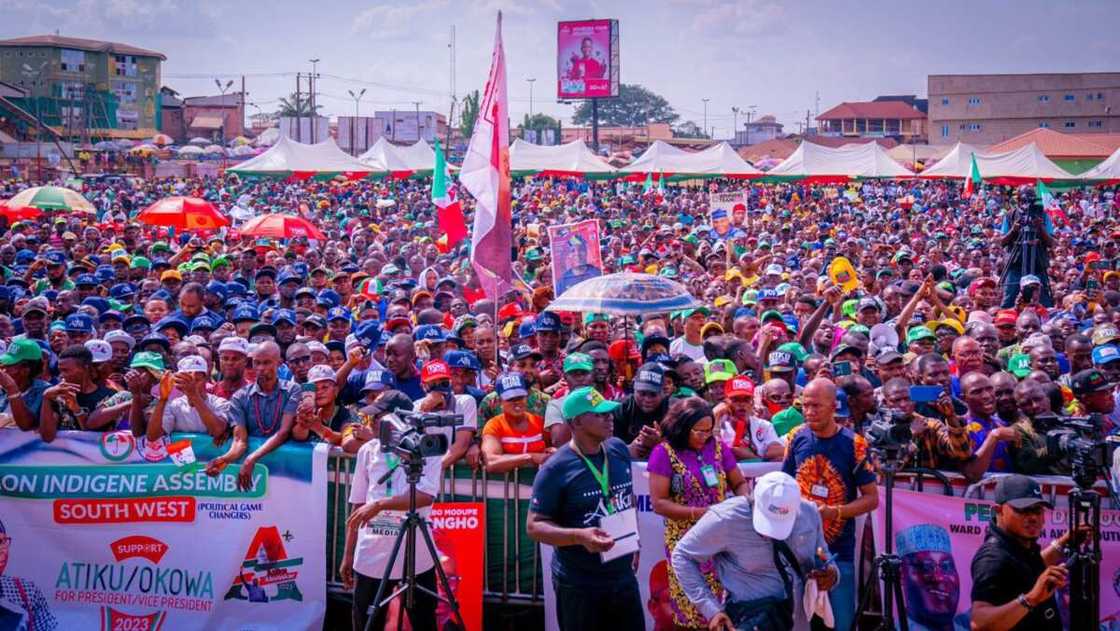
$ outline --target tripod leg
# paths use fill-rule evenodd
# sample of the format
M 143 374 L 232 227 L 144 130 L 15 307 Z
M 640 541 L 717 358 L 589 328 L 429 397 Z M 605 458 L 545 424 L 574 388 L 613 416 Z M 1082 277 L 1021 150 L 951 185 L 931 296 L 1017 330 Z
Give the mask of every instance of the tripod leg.
M 388 560 L 387 565 L 375 595 L 367 611 L 367 618 L 365 627 L 365 631 L 371 631 L 371 625 L 377 614 L 385 603 L 381 602 L 391 577 L 393 568 L 397 559 L 406 529 L 402 527 L 396 536 L 392 550 Z
M 421 518 L 417 527 L 422 534 L 428 550 L 433 560 L 439 586 L 441 586 L 446 596 L 445 600 L 452 609 L 454 619 L 462 629 L 466 629 L 457 600 L 441 564 L 439 561 L 439 555 L 432 539 L 428 528 L 427 521 Z M 435 596 L 439 598 L 438 592 Z
M 902 631 L 909 631 L 907 611 L 906 610 L 900 578 L 894 582 L 893 587 L 894 596 L 897 606 L 897 619 L 899 623 L 898 628 Z
M 876 585 L 881 581 L 881 575 L 879 569 L 879 562 L 875 561 L 871 574 L 864 586 L 863 593 L 857 607 L 855 615 L 853 619 L 853 625 L 858 628 L 861 619 L 867 612 L 868 607 L 870 606 L 874 596 Z

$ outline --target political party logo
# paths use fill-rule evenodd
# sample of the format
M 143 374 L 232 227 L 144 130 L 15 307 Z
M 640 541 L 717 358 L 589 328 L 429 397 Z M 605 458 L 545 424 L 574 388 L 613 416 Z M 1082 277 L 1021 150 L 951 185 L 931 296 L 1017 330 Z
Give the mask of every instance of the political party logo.
M 288 558 L 284 545 L 285 538 L 291 542 L 291 533 L 281 534 L 277 526 L 266 526 L 258 529 L 246 552 L 241 568 L 224 597 L 225 600 L 245 600 L 252 603 L 264 603 L 288 599 L 303 602 L 303 596 L 296 583 L 298 576 L 297 568 L 303 565 L 302 557 Z
M 136 446 L 136 440 L 130 431 L 119 431 L 104 434 L 100 440 L 100 450 L 103 457 L 110 462 L 121 462 L 127 459 L 132 453 Z
M 167 446 L 167 438 L 162 436 L 154 441 L 149 440 L 145 437 L 140 438 L 138 442 L 139 451 L 144 460 L 150 462 L 161 462 L 167 459 L 168 455 Z

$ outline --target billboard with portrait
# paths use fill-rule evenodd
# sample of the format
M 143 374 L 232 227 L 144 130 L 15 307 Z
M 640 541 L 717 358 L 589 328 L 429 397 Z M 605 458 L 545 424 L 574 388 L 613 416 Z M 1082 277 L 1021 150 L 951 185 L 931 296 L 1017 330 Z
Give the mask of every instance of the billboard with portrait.
M 580 99 L 618 97 L 619 74 L 618 20 L 601 19 L 597 20 L 558 22 L 557 57 L 558 78 L 557 93 L 559 99 Z

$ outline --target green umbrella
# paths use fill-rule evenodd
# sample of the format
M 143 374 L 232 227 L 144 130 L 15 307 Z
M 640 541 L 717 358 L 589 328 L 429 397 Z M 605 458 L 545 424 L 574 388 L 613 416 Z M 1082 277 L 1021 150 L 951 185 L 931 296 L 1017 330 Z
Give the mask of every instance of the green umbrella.
M 13 197 L 6 204 L 11 208 L 24 208 L 29 207 L 44 210 L 68 210 L 76 212 L 96 213 L 94 206 L 77 192 L 67 188 L 52 186 L 41 186 L 24 190 Z

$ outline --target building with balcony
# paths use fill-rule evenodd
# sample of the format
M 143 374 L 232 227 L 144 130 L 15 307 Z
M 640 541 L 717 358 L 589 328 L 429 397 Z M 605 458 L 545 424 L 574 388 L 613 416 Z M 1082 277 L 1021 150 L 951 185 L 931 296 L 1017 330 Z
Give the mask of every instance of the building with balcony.
M 899 100 L 876 101 L 867 102 L 844 102 L 816 116 L 818 135 L 826 137 L 877 138 L 889 137 L 908 142 L 923 142 L 926 137 L 926 115 L 915 107 Z
M 783 125 L 776 121 L 775 116 L 767 114 L 755 120 L 745 123 L 742 130 L 736 130 L 734 144 L 738 146 L 745 145 L 753 145 L 769 141 L 781 137 L 783 132 Z
M 1093 73 L 998 74 L 980 75 L 928 75 L 930 142 L 936 144 L 952 144 L 960 142 L 976 145 L 997 144 L 1038 128 L 1070 134 L 1120 134 L 1120 72 Z
M 54 35 L 39 35 L 0 40 L 0 80 L 26 90 L 28 95 L 19 100 L 20 107 L 40 118 L 64 137 L 144 138 L 153 135 L 159 127 L 159 93 L 161 64 L 167 58 L 161 53 L 120 43 Z

